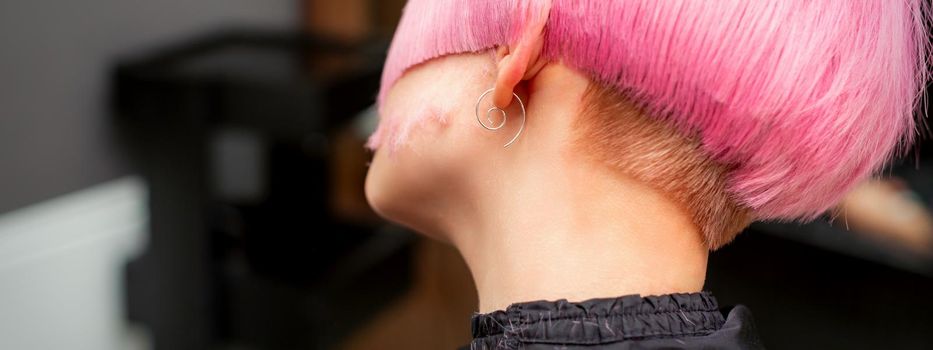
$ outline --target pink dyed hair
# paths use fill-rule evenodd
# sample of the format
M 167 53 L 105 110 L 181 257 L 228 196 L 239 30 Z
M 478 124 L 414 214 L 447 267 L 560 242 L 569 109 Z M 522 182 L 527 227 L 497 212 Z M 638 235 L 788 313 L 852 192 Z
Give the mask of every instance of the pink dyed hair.
M 392 45 L 383 78 L 379 104 L 397 79 L 413 66 L 444 55 L 483 51 L 512 43 L 537 19 L 545 21 L 543 55 L 546 60 L 562 62 L 591 76 L 595 81 L 624 91 L 652 116 L 670 123 L 686 135 L 694 135 L 712 159 L 731 168 L 725 183 L 738 204 L 752 209 L 757 219 L 813 219 L 835 204 L 856 183 L 878 170 L 885 162 L 912 142 L 916 127 L 913 114 L 927 78 L 928 41 L 925 25 L 929 9 L 922 0 L 797 0 L 791 1 L 701 0 L 410 0 Z M 386 130 L 399 129 L 402 121 L 385 116 L 370 145 L 377 148 L 386 137 Z

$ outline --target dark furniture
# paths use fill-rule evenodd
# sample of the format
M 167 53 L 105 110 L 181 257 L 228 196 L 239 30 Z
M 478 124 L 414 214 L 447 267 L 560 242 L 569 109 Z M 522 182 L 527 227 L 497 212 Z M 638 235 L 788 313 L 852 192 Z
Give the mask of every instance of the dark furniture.
M 328 203 L 332 194 L 333 134 L 374 102 L 382 64 L 385 41 L 349 46 L 296 34 L 228 30 L 124 61 L 113 72 L 114 109 L 121 136 L 138 171 L 144 176 L 150 191 L 151 232 L 145 254 L 126 267 L 126 288 L 129 318 L 146 326 L 152 332 L 157 350 L 238 348 L 277 349 L 315 349 L 332 347 L 353 328 L 405 289 L 409 276 L 408 251 L 413 237 L 405 231 L 374 232 L 380 226 L 335 218 Z

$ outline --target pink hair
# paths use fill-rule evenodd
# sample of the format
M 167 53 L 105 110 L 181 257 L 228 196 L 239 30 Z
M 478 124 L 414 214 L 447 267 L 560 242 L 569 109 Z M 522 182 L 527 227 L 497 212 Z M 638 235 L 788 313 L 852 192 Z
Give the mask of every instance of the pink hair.
M 751 208 L 759 219 L 813 219 L 835 204 L 857 182 L 871 175 L 893 156 L 912 142 L 915 133 L 914 110 L 927 78 L 927 6 L 920 0 L 799 0 L 793 1 L 701 0 L 410 0 L 392 45 L 383 78 L 380 104 L 392 84 L 413 66 L 444 55 L 483 51 L 515 42 L 535 20 L 545 21 L 543 55 L 549 61 L 560 61 L 591 76 L 595 80 L 626 92 L 653 116 L 671 123 L 684 133 L 701 139 L 703 149 L 716 161 L 731 167 L 726 183 L 738 204 Z M 391 129 L 400 129 L 398 118 L 385 117 L 370 144 L 378 147 Z

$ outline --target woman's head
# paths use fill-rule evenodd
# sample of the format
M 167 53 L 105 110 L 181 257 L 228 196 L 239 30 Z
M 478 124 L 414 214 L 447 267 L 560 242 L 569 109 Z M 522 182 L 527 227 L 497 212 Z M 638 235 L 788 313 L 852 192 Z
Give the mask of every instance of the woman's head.
M 385 175 L 370 180 L 368 191 L 380 190 L 382 198 L 404 198 L 385 189 L 390 185 L 427 203 L 441 185 L 487 160 L 490 150 L 476 149 L 473 107 L 482 91 L 494 86 L 496 105 L 508 104 L 513 89 L 522 94 L 520 81 L 535 76 L 544 67 L 556 65 L 578 71 L 586 80 L 585 98 L 576 102 L 580 112 L 573 119 L 580 152 L 666 193 L 689 209 L 711 249 L 726 243 L 752 219 L 811 219 L 833 206 L 850 187 L 873 172 L 910 142 L 915 132 L 913 110 L 926 77 L 925 5 L 920 0 L 863 2 L 843 0 L 755 1 L 642 0 L 634 1 L 570 0 L 411 0 L 408 5 L 389 54 L 380 95 L 381 124 L 370 145 L 389 153 L 418 151 L 418 157 L 386 156 Z M 394 219 L 415 220 L 416 214 L 399 214 Z M 517 142 L 528 142 L 530 132 Z M 387 212 L 393 206 L 377 205 Z

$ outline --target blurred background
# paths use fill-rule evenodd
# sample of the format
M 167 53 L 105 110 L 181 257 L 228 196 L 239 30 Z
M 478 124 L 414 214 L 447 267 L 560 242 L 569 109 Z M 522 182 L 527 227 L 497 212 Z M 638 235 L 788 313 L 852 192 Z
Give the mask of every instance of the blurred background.
M 39 0 L 4 0 L 0 10 L 0 349 L 451 349 L 469 342 L 469 317 L 478 307 L 468 271 L 454 250 L 380 221 L 368 208 L 361 192 L 369 155 L 362 146 L 377 121 L 372 108 L 385 53 L 404 0 L 212 0 L 188 1 L 91 0 L 78 2 Z M 769 348 L 894 349 L 933 349 L 933 158 L 928 131 L 923 141 L 877 179 L 860 185 L 833 214 L 808 225 L 759 223 L 711 257 L 707 287 L 726 305 L 742 303 L 752 308 L 763 340 Z

